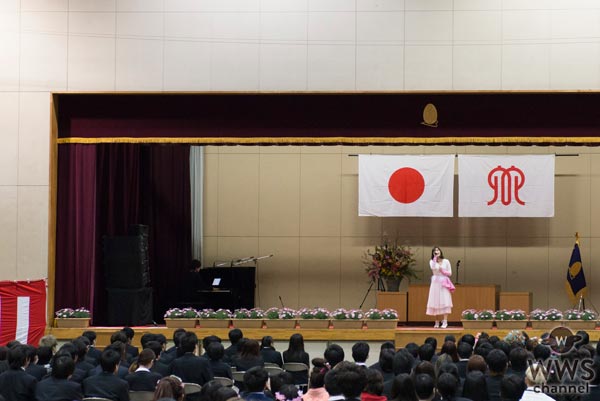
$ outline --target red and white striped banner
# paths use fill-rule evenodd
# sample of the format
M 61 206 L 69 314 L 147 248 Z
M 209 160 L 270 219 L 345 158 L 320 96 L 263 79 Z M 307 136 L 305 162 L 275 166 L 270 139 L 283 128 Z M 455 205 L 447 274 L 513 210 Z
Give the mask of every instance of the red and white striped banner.
M 8 342 L 16 339 L 22 343 L 31 344 L 37 346 L 40 339 L 44 334 L 46 325 L 46 284 L 45 280 L 38 280 L 34 281 L 0 281 L 0 345 L 4 345 Z

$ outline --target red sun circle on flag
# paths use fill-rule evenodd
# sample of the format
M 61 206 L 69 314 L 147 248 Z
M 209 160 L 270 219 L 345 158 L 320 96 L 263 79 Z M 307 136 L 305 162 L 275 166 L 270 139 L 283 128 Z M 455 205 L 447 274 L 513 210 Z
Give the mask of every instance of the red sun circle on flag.
M 417 200 L 422 196 L 425 186 L 425 182 L 423 177 L 419 171 L 409 167 L 405 167 L 397 170 L 392 174 L 388 182 L 388 189 L 390 194 L 397 202 L 406 204 L 415 202 Z

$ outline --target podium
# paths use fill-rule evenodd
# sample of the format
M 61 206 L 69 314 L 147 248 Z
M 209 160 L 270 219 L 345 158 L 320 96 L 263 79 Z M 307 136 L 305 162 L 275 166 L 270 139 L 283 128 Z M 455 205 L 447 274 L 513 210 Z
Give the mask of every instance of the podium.
M 407 292 L 391 292 L 377 291 L 377 303 L 376 305 L 377 309 L 395 309 L 398 313 L 398 320 L 401 322 L 407 322 Z

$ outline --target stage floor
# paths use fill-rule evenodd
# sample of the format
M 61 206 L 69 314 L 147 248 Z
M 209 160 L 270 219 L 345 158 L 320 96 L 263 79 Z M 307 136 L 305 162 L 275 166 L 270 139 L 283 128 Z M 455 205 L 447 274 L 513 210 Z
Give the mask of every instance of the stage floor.
M 451 326 L 445 329 L 435 329 L 430 326 L 400 326 L 395 329 L 296 329 L 241 328 L 245 337 L 259 340 L 266 335 L 272 336 L 275 341 L 287 341 L 292 334 L 301 333 L 306 341 L 369 341 L 373 342 L 394 341 L 398 349 L 411 341 L 421 345 L 426 337 L 436 337 L 440 346 L 445 336 L 451 334 L 458 338 L 466 333 L 475 334 L 480 330 L 464 330 L 462 326 Z M 77 328 L 58 328 L 48 327 L 45 334 L 53 334 L 61 341 L 67 341 L 79 336 L 86 330 L 94 330 L 97 334 L 97 347 L 104 347 L 110 343 L 110 336 L 122 327 L 93 326 L 85 329 Z M 139 346 L 139 340 L 144 333 L 161 333 L 171 340 L 174 329 L 160 326 L 147 326 L 131 327 L 135 330 L 134 345 Z M 197 327 L 185 330 L 195 332 L 199 339 L 209 335 L 216 335 L 224 340 L 228 339 L 229 328 L 225 329 L 213 329 Z M 487 331 L 490 335 L 495 335 L 501 338 L 505 337 L 511 330 L 503 330 L 495 328 Z M 538 337 L 551 330 L 534 330 L 529 328 L 525 330 L 529 337 Z M 600 329 L 588 330 L 591 342 L 597 342 L 600 338 Z

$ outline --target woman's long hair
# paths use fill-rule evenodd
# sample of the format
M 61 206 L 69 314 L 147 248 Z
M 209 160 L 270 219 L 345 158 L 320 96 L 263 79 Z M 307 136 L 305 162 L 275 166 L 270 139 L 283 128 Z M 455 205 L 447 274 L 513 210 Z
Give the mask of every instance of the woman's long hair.
M 396 376 L 393 380 L 391 389 L 390 394 L 392 399 L 396 401 L 419 401 L 416 395 L 414 383 L 412 379 L 409 374 L 403 373 Z
M 174 376 L 168 376 L 161 379 L 158 383 L 155 390 L 154 394 L 153 401 L 156 401 L 162 398 L 171 398 L 177 401 L 183 400 L 184 394 L 184 390 L 182 380 Z
M 260 346 L 257 340 L 252 339 L 248 339 L 242 346 L 240 352 L 240 359 L 253 359 L 260 356 Z
M 303 337 L 300 333 L 296 333 L 291 336 L 290 337 L 289 343 L 288 350 L 287 350 L 290 356 L 292 355 L 297 356 L 295 355 L 301 356 L 304 352 L 304 344 Z
M 440 258 L 443 259 L 444 259 L 444 257 L 443 252 L 439 246 L 434 246 L 431 251 L 431 260 L 433 260 L 435 255 L 434 254 L 435 249 L 439 249 L 440 251 Z

